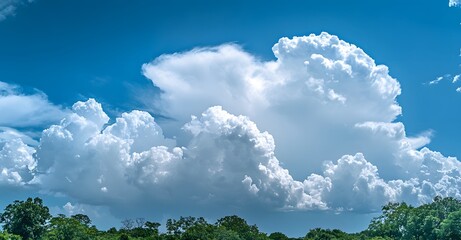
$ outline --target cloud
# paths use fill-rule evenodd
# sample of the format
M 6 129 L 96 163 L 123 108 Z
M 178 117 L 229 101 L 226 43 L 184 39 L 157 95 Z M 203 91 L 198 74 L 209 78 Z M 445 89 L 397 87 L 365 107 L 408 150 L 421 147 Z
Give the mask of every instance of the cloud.
M 26 145 L 19 139 L 12 139 L 3 144 L 2 148 L 0 150 L 0 185 L 6 185 L 10 184 L 15 185 L 23 185 L 29 181 L 33 178 L 33 170 L 36 166 L 36 161 L 33 156 L 35 149 Z
M 0 21 L 2 21 L 6 19 L 6 18 L 10 16 L 14 16 L 18 7 L 25 4 L 33 2 L 33 0 L 0 0 Z
M 45 94 L 36 90 L 35 92 L 29 94 L 23 93 L 20 87 L 15 85 L 9 84 L 4 82 L 0 82 L 0 108 L 2 112 L 6 112 L 9 114 L 0 114 L 0 126 L 7 127 L 34 127 L 48 125 L 59 121 L 65 114 L 62 108 L 51 103 Z
M 282 38 L 273 48 L 277 61 L 262 61 L 234 45 L 226 45 L 210 48 L 195 49 L 188 52 L 164 55 L 143 66 L 144 75 L 163 91 L 157 106 L 161 113 L 176 120 L 161 124 L 168 136 L 177 136 L 180 144 L 188 144 L 180 141 L 187 138 L 180 129 L 183 124 L 187 122 L 191 114 L 198 115 L 210 106 L 219 105 L 233 114 L 249 116 L 262 129 L 271 133 L 277 141 L 276 154 L 297 177 L 306 177 L 306 171 L 321 171 L 323 160 L 333 161 L 348 153 L 362 152 L 367 156 L 377 149 L 368 147 L 369 140 L 357 136 L 356 123 L 368 121 L 387 122 L 394 120 L 402 111 L 395 99 L 401 92 L 399 83 L 389 75 L 387 67 L 383 65 L 378 65 L 362 50 L 354 45 L 345 42 L 333 35 L 323 34 L 292 38 Z M 375 161 L 391 158 L 388 153 Z
M 442 76 L 438 77 L 436 79 L 429 82 L 429 85 L 433 85 L 437 84 L 445 78 Z
M 457 7 L 461 5 L 461 2 L 458 0 L 449 0 L 449 6 L 452 7 Z
M 305 37 L 283 38 L 273 47 L 276 61 L 262 61 L 234 45 L 226 45 L 163 56 L 143 66 L 144 73 L 162 90 L 157 108 L 174 120 L 157 123 L 150 114 L 137 110 L 123 114 L 112 123 L 100 104 L 93 99 L 75 103 L 59 124 L 53 125 L 43 131 L 38 147 L 32 149 L 17 139 L 6 141 L 3 148 L 7 172 L 4 182 L 16 182 L 38 186 L 44 191 L 54 194 L 63 194 L 81 204 L 96 206 L 108 206 L 118 217 L 148 211 L 189 214 L 193 211 L 200 213 L 219 214 L 225 211 L 296 211 L 319 210 L 366 212 L 377 211 L 386 201 L 404 201 L 414 204 L 425 203 L 437 195 L 460 197 L 461 166 L 458 160 L 427 149 L 431 135 L 428 131 L 416 136 L 407 136 L 404 124 L 394 121 L 402 111 L 396 100 L 401 90 L 397 80 L 389 76 L 387 66 L 379 65 L 359 48 L 327 33 Z
M 456 75 L 452 76 L 451 74 L 445 74 L 445 75 L 437 77 L 437 78 L 433 80 L 423 84 L 428 84 L 429 86 L 433 86 L 438 84 L 442 81 L 447 80 L 451 82 L 452 84 L 456 84 L 458 82 L 461 75 Z M 458 89 L 461 89 L 458 87 L 457 86 L 456 91 L 459 92 Z
M 447 158 L 426 148 L 415 150 L 429 142 L 428 137 L 407 138 L 402 124 L 367 122 L 354 127 L 371 132 L 383 143 L 382 148 L 399 156 L 396 163 L 392 165 L 399 178 L 386 180 L 380 176 L 378 168 L 367 160 L 363 154 L 346 155 L 333 162 L 324 162 L 322 174 L 311 173 L 303 180 L 296 180 L 286 168 L 282 167 L 275 154 L 275 140 L 268 132 L 262 132 L 248 117 L 232 115 L 218 106 L 210 108 L 186 124 L 183 129 L 193 136 L 186 147 L 174 147 L 174 141 L 163 137 L 162 130 L 147 113 L 138 111 L 123 114 L 115 123 L 104 127 L 108 120 L 100 105 L 93 100 L 75 103 L 72 114 L 60 123 L 45 130 L 37 153 L 39 174 L 32 182 L 51 192 L 64 194 L 83 203 L 93 205 L 109 205 L 114 210 L 123 205 L 127 211 L 137 212 L 141 209 L 152 208 L 158 211 L 187 211 L 190 207 L 218 209 L 223 206 L 231 206 L 241 209 L 316 210 L 354 211 L 365 212 L 376 211 L 386 202 L 403 200 L 416 204 L 426 202 L 436 195 L 461 197 L 457 189 L 461 187 L 460 164 L 455 158 Z M 139 146 L 139 141 L 150 144 Z M 134 204 L 140 201 L 142 205 Z
M 23 132 L 16 130 L 12 128 L 4 127 L 0 127 L 0 143 L 2 143 L 15 139 L 19 139 L 26 144 L 30 146 L 36 146 L 38 145 L 38 141 L 30 137 L 35 135 L 35 133 L 29 132 Z
M 452 83 L 454 83 L 458 82 L 461 75 L 455 75 L 452 80 Z
M 418 150 L 430 142 L 430 134 L 424 133 L 415 137 L 407 137 L 402 123 L 392 123 L 402 111 L 395 99 L 401 92 L 399 83 L 389 75 L 387 66 L 379 65 L 359 48 L 327 33 L 302 37 L 282 38 L 273 48 L 276 61 L 262 61 L 234 45 L 226 45 L 210 48 L 199 48 L 188 52 L 164 55 L 143 66 L 144 75 L 161 89 L 160 102 L 156 108 L 162 110 L 162 114 L 177 120 L 177 125 L 183 124 L 190 114 L 196 114 L 211 105 L 219 105 L 230 112 L 249 116 L 259 127 L 271 133 L 277 141 L 277 147 L 274 151 L 277 157 L 290 172 L 294 179 L 301 179 L 308 175 L 307 184 L 324 186 L 319 190 L 303 189 L 311 195 L 315 192 L 321 195 L 321 203 L 337 209 L 372 209 L 389 200 L 408 199 L 415 203 L 423 202 L 429 195 L 421 194 L 421 176 L 416 173 L 410 179 L 407 174 L 422 167 L 420 163 L 423 153 Z M 348 176 L 340 170 L 331 171 L 331 167 L 337 165 L 349 170 L 356 162 L 360 162 L 368 182 L 360 188 L 375 200 L 357 194 L 346 203 L 358 203 L 350 206 L 340 200 L 343 191 L 335 191 L 333 178 L 338 175 Z M 337 183 L 342 183 L 350 190 L 356 188 L 362 180 L 351 178 L 349 182 L 340 177 Z M 257 185 L 251 185 L 253 180 L 249 174 L 245 181 L 252 192 L 259 192 Z M 174 123 L 163 124 L 166 130 L 180 136 Z M 433 184 L 441 179 L 430 179 Z M 359 176 L 354 171 L 350 176 Z M 309 177 L 320 181 L 309 181 Z M 361 160 L 345 161 L 352 158 Z

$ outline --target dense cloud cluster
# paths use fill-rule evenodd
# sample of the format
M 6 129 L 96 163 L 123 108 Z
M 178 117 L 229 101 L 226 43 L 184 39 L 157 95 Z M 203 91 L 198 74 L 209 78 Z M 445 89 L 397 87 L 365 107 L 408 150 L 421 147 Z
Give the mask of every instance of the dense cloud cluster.
M 324 210 L 369 212 L 378 210 L 387 201 L 405 201 L 415 204 L 427 202 L 436 195 L 461 197 L 461 165 L 456 158 L 447 157 L 423 147 L 430 142 L 430 132 L 413 137 L 407 137 L 403 123 L 393 121 L 402 111 L 395 98 L 400 94 L 400 84 L 389 75 L 387 67 L 378 64 L 359 48 L 327 33 L 302 37 L 282 38 L 273 48 L 276 61 L 262 61 L 232 44 L 163 56 L 143 66 L 144 73 L 162 92 L 156 108 L 172 119 L 160 124 L 147 112 L 135 111 L 124 113 L 111 124 L 100 104 L 93 99 L 75 103 L 60 123 L 44 130 L 36 149 L 27 145 L 20 138 L 4 137 L 0 153 L 0 183 L 33 184 L 48 192 L 64 194 L 84 204 L 96 205 L 140 207 L 144 204 L 159 205 L 163 209 L 193 206 L 249 208 L 254 207 L 276 210 Z

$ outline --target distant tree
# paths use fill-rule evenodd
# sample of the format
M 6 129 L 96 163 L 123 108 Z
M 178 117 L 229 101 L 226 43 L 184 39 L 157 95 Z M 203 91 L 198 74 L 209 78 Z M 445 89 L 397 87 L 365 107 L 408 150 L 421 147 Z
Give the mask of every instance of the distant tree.
M 17 200 L 7 206 L 4 211 L 0 216 L 0 222 L 4 224 L 3 229 L 10 233 L 15 234 L 21 236 L 24 240 L 33 239 L 38 239 L 45 233 L 46 229 L 45 225 L 51 217 L 48 207 L 44 206 L 42 199 L 38 198 L 29 198 L 25 201 L 19 201 Z
M 269 236 L 270 239 L 273 240 L 289 240 L 289 238 L 284 234 L 280 232 L 273 232 L 275 233 L 271 233 Z
M 69 218 L 61 214 L 56 217 L 54 217 L 50 220 L 49 229 L 45 236 L 46 236 L 46 239 L 55 240 L 87 240 L 92 239 L 91 236 L 93 235 L 91 229 L 87 225 L 72 217 Z
M 222 240 L 243 240 L 235 231 L 229 230 L 223 227 L 216 227 L 214 232 L 213 235 L 213 239 Z
M 356 238 L 340 230 L 336 229 L 333 230 L 327 229 L 316 228 L 309 231 L 304 239 L 309 240 L 351 240 Z
M 143 218 L 137 218 L 135 219 L 136 227 L 140 228 L 144 227 L 144 226 L 146 222 L 147 221 Z
M 235 215 L 231 216 L 226 216 L 218 220 L 216 223 L 217 226 L 220 226 L 233 231 L 237 233 L 240 237 L 246 240 L 263 239 L 268 237 L 263 234 L 260 234 L 260 233 L 256 225 L 248 225 L 246 221 L 242 218 L 239 217 Z
M 216 226 L 208 223 L 202 218 L 197 218 L 196 221 L 185 230 L 181 237 L 182 240 L 187 240 L 206 239 L 213 239 L 213 238 L 215 234 Z
M 146 223 L 144 224 L 146 228 L 151 230 L 155 232 L 156 232 L 157 235 L 159 231 L 158 229 L 161 225 L 160 223 L 154 222 L 146 221 Z
M 117 233 L 117 229 L 114 227 L 109 228 L 106 232 L 112 234 L 113 234 Z
M 89 226 L 91 224 L 91 220 L 87 215 L 83 214 L 74 214 L 76 215 L 72 215 L 71 218 L 75 219 L 82 224 L 87 225 L 85 226 Z
M 125 219 L 121 221 L 122 225 L 122 229 L 129 230 L 133 228 L 134 226 L 134 220 L 132 219 Z

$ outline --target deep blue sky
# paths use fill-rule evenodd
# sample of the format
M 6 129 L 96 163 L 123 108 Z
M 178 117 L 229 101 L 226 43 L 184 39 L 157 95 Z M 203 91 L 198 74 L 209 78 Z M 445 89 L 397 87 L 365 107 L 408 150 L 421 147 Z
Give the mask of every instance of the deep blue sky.
M 141 66 L 161 55 L 186 51 L 196 47 L 213 46 L 225 43 L 235 43 L 242 46 L 244 50 L 264 60 L 275 60 L 271 48 L 279 38 L 315 34 L 325 31 L 361 48 L 379 64 L 388 65 L 391 75 L 401 83 L 402 94 L 398 99 L 404 114 L 397 120 L 404 121 L 409 136 L 432 130 L 434 135 L 429 147 L 446 155 L 461 157 L 460 143 L 461 113 L 458 106 L 461 101 L 461 93 L 454 91 L 458 86 L 445 79 L 437 85 L 428 86 L 428 82 L 446 74 L 460 74 L 461 22 L 461 9 L 448 7 L 448 0 L 409 1 L 394 0 L 380 1 L 350 0 L 326 1 L 322 0 L 256 1 L 241 0 L 235 1 L 210 1 L 86 0 L 37 0 L 19 7 L 15 14 L 0 22 L 0 81 L 17 84 L 26 89 L 38 89 L 46 94 L 52 103 L 68 107 L 76 101 L 94 97 L 113 115 L 134 109 L 150 109 L 139 98 L 139 92 L 148 92 L 154 95 L 159 91 L 141 74 Z

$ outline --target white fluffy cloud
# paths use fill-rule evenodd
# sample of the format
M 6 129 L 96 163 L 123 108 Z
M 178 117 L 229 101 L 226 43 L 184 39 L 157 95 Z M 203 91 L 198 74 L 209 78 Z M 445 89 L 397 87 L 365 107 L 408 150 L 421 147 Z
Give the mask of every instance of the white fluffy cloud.
M 9 113 L 7 114 L 0 114 L 0 126 L 5 127 L 27 127 L 45 125 L 59 121 L 65 114 L 61 108 L 49 102 L 45 94 L 37 91 L 31 94 L 22 93 L 20 87 L 15 85 L 9 84 L 4 82 L 0 82 L 0 108 L 3 113 Z
M 4 144 L 0 151 L 0 184 L 5 184 L 22 185 L 26 183 L 32 179 L 33 175 L 32 171 L 36 166 L 36 160 L 31 156 L 35 153 L 35 149 L 26 145 L 19 139 L 14 139 L 9 141 Z
M 0 21 L 4 20 L 8 17 L 14 15 L 18 6 L 28 3 L 32 2 L 34 0 L 0 0 Z
M 180 211 L 179 206 L 205 206 L 213 208 L 219 206 L 235 206 L 240 209 L 250 206 L 284 210 L 333 209 L 339 211 L 374 211 L 388 201 L 404 200 L 416 204 L 430 200 L 435 195 L 460 196 L 457 190 L 461 181 L 459 173 L 460 165 L 456 159 L 448 158 L 424 148 L 420 150 L 415 150 L 428 142 L 428 137 L 406 138 L 402 123 L 387 123 L 365 122 L 355 127 L 372 132 L 375 137 L 387 142 L 385 149 L 401 155 L 393 166 L 400 178 L 385 181 L 380 175 L 377 167 L 365 159 L 364 154 L 346 155 L 337 161 L 324 163 L 322 174 L 311 173 L 305 180 L 296 180 L 287 169 L 281 166 L 275 154 L 275 140 L 268 132 L 261 132 L 248 117 L 231 115 L 219 106 L 210 108 L 184 125 L 184 130 L 193 136 L 186 147 L 174 147 L 174 141 L 163 137 L 162 131 L 149 114 L 139 111 L 123 114 L 115 123 L 104 128 L 108 120 L 100 105 L 93 100 L 75 103 L 72 113 L 58 125 L 45 130 L 37 153 L 39 170 L 46 174 L 39 175 L 33 182 L 52 192 L 63 193 L 86 204 L 107 204 L 111 206 L 130 205 L 142 199 L 146 203 L 159 206 L 163 209 Z M 135 205 L 131 208 L 144 207 Z
M 248 116 L 257 123 L 259 127 L 271 133 L 277 141 L 276 154 L 297 177 L 305 177 L 307 171 L 320 171 L 324 160 L 334 161 L 346 153 L 363 152 L 367 157 L 376 148 L 365 146 L 370 144 L 358 136 L 354 124 L 366 121 L 391 122 L 402 112 L 395 99 L 400 93 L 400 84 L 389 75 L 387 67 L 378 64 L 359 48 L 327 33 L 303 37 L 283 38 L 272 48 L 278 60 L 263 62 L 233 45 L 225 45 L 213 48 L 197 49 L 183 53 L 162 56 L 150 63 L 143 66 L 144 74 L 157 86 L 162 89 L 161 100 L 155 108 L 162 110 L 162 114 L 177 120 L 163 125 L 166 133 L 179 136 L 183 133 L 177 130 L 189 119 L 190 114 L 198 115 L 205 109 L 212 105 L 219 105 L 231 113 Z M 388 154 L 382 156 L 383 161 L 388 158 Z
M 71 110 L 60 123 L 44 130 L 36 151 L 18 140 L 7 140 L 0 155 L 0 163 L 5 162 L 6 175 L 4 182 L 26 182 L 40 186 L 45 191 L 64 194 L 83 204 L 104 205 L 118 209 L 122 206 L 129 212 L 138 208 L 169 212 L 196 209 L 212 209 L 217 212 L 227 209 L 325 210 L 369 212 L 377 210 L 386 202 L 403 200 L 415 204 L 425 202 L 437 195 L 461 197 L 461 166 L 456 158 L 447 157 L 423 147 L 430 142 L 430 132 L 411 137 L 407 136 L 403 123 L 393 122 L 402 111 L 395 98 L 400 94 L 400 84 L 389 75 L 387 67 L 378 64 L 359 48 L 327 33 L 305 37 L 283 38 L 273 47 L 276 61 L 261 61 L 233 44 L 163 56 L 143 66 L 144 72 L 162 91 L 157 108 L 173 119 L 159 125 L 150 114 L 140 111 L 125 112 L 111 124 L 101 105 L 92 99 L 74 104 Z
M 234 45 L 225 45 L 213 48 L 204 48 L 182 53 L 162 56 L 154 61 L 143 66 L 144 74 L 162 90 L 157 108 L 163 110 L 163 114 L 176 119 L 176 123 L 162 124 L 171 133 L 185 122 L 190 114 L 197 114 L 211 105 L 219 105 L 233 113 L 249 116 L 261 128 L 271 133 L 278 144 L 274 152 L 295 179 L 305 178 L 303 192 L 311 197 L 315 195 L 319 206 L 327 206 L 337 209 L 375 209 L 388 200 L 407 200 L 413 203 L 424 202 L 435 194 L 446 195 L 447 185 L 436 192 L 424 192 L 427 187 L 439 184 L 441 177 L 427 178 L 431 174 L 421 175 L 424 156 L 432 152 L 427 149 L 417 150 L 430 142 L 430 132 L 414 137 L 407 137 L 402 123 L 392 123 L 402 111 L 395 99 L 401 92 L 399 83 L 389 75 L 387 66 L 379 65 L 359 48 L 327 33 L 305 37 L 283 38 L 273 47 L 276 61 L 261 61 Z M 457 160 L 439 155 L 424 161 L 457 162 Z M 252 192 L 260 192 L 249 174 L 245 181 Z M 341 197 L 348 191 L 352 194 L 346 198 Z M 173 135 L 182 135 L 176 131 Z

